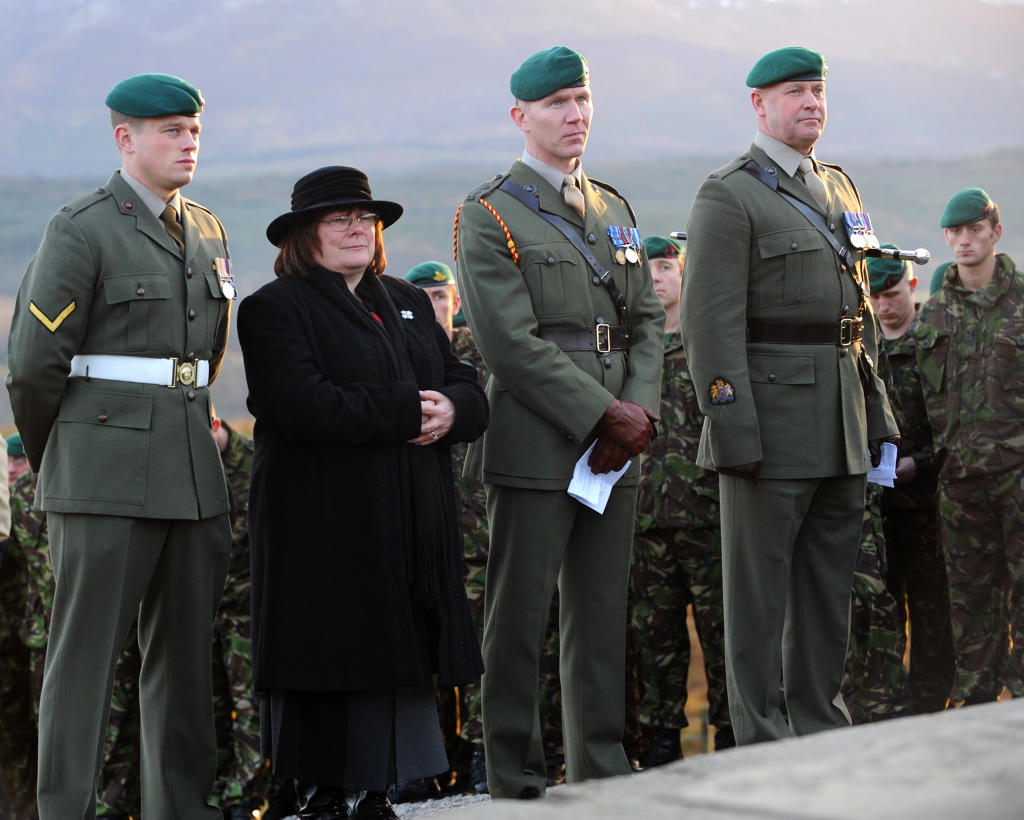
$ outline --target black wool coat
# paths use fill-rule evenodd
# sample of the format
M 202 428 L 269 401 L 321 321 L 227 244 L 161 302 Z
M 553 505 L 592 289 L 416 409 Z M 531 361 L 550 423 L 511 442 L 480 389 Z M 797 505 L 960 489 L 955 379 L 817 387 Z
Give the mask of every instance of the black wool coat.
M 438 460 L 429 478 L 451 484 L 450 444 L 477 439 L 487 426 L 487 404 L 473 368 L 457 360 L 424 292 L 400 278 L 364 276 L 353 296 L 340 274 L 314 268 L 307 279 L 281 276 L 242 301 L 238 313 L 238 334 L 243 352 L 255 441 L 249 509 L 252 570 L 252 630 L 255 683 L 258 690 L 344 691 L 428 684 L 434 671 L 451 683 L 471 681 L 483 668 L 461 578 L 461 552 L 456 538 L 452 566 L 459 575 L 447 596 L 426 606 L 412 600 L 406 556 L 414 483 L 409 480 L 407 441 L 420 435 L 420 389 L 440 390 L 456 405 L 455 423 L 448 434 L 426 449 Z M 395 366 L 395 348 L 407 350 L 415 380 L 401 377 Z M 458 531 L 452 491 L 444 489 L 444 514 Z

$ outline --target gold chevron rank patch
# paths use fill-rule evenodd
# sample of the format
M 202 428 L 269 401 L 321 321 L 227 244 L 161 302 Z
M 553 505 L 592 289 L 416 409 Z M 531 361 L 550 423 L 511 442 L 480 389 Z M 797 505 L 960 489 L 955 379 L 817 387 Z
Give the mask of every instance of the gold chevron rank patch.
M 73 300 L 68 306 L 59 313 L 55 319 L 51 320 L 31 301 L 29 307 L 31 313 L 52 333 L 56 331 L 63 322 L 76 308 L 76 304 Z

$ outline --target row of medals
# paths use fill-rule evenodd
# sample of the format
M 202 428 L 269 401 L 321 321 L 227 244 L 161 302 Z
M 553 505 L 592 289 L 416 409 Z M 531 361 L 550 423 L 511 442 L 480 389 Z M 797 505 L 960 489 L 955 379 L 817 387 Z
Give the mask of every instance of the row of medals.
M 876 249 L 880 248 L 880 243 L 874 233 L 869 214 L 863 212 L 844 212 L 844 218 L 850 242 L 857 249 L 871 248 Z

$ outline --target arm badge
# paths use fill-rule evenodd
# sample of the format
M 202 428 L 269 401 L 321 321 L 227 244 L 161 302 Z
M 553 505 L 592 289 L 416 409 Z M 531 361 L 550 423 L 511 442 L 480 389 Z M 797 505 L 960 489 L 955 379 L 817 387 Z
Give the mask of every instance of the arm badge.
M 731 384 L 723 379 L 719 378 L 711 382 L 709 390 L 711 405 L 722 405 L 734 402 L 736 400 L 734 388 Z

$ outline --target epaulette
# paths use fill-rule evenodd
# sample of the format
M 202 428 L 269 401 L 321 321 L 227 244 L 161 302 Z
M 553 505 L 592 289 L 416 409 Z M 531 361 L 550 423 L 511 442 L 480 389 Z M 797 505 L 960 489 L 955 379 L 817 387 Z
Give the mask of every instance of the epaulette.
M 723 178 L 734 172 L 743 168 L 752 158 L 745 154 L 740 156 L 723 166 L 708 174 L 707 179 Z
M 491 179 L 481 184 L 472 190 L 466 197 L 464 202 L 471 202 L 476 201 L 481 197 L 492 192 L 510 175 L 507 171 L 496 175 Z
M 588 176 L 587 179 L 593 185 L 598 186 L 616 196 L 622 205 L 624 205 L 629 212 L 635 227 L 637 221 L 635 213 L 626 199 L 612 186 L 604 182 Z
M 77 197 L 59 209 L 59 213 L 66 215 L 70 217 L 80 212 L 112 195 L 111 191 L 104 187 L 99 187 L 94 190 L 86 194 Z

